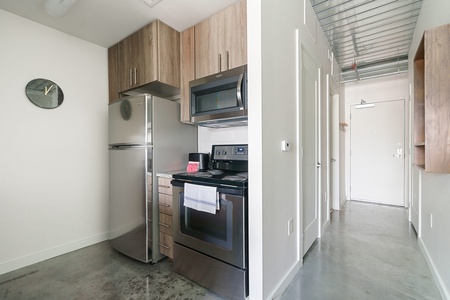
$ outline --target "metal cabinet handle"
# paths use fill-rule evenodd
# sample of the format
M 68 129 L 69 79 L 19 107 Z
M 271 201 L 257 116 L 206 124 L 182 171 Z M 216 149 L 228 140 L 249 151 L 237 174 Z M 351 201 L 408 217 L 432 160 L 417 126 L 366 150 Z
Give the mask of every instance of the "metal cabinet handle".
M 160 243 L 159 244 L 160 246 L 166 249 L 170 249 L 170 247 L 164 244 Z
M 218 67 L 220 73 L 222 71 L 221 66 L 222 61 L 221 63 L 222 58 L 220 53 L 219 55 L 218 53 L 218 59 L 219 69 Z
M 331 157 L 331 162 L 336 162 L 336 159 L 332 158 Z
M 164 203 L 160 203 L 158 204 L 164 207 L 169 207 L 172 205 Z
M 130 71 L 129 77 L 130 81 L 130 86 L 132 86 L 133 85 L 132 80 L 132 70 L 131 67 L 129 71 Z
M 229 70 L 230 66 L 229 61 L 229 51 L 226 51 L 227 66 L 227 70 Z
M 171 186 L 165 185 L 159 185 L 159 187 L 166 188 L 171 188 Z
M 136 86 L 137 82 L 137 68 L 134 68 L 134 83 Z
M 161 222 L 159 222 L 159 226 L 160 225 L 164 227 L 169 228 L 171 227 L 170 224 L 166 224 Z

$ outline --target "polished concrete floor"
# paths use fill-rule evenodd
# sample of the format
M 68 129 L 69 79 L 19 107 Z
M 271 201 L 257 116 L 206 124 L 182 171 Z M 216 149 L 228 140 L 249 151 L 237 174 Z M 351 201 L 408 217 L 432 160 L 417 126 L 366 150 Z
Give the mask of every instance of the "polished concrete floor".
M 291 284 L 280 298 L 284 300 L 299 299 L 334 299 L 441 299 L 439 295 L 423 256 L 418 247 L 416 236 L 407 221 L 407 211 L 400 208 L 353 202 L 349 202 L 343 210 L 333 212 L 330 226 L 322 238 L 315 243 L 305 257 L 303 266 Z M 114 251 L 104 242 L 33 265 L 0 276 L 0 299 L 136 299 L 194 299 L 221 299 L 221 298 L 173 272 L 171 262 L 167 259 L 153 265 L 137 262 Z
M 408 211 L 402 208 L 357 202 L 347 202 L 347 206 L 340 211 L 333 211 L 331 218 L 331 224 L 321 239 L 317 240 L 309 252 L 305 255 L 303 266 L 281 298 L 285 300 L 296 299 L 331 299 L 335 300 L 362 299 L 374 300 L 409 299 L 441 299 L 438 291 L 424 257 L 419 248 L 416 235 L 408 221 Z

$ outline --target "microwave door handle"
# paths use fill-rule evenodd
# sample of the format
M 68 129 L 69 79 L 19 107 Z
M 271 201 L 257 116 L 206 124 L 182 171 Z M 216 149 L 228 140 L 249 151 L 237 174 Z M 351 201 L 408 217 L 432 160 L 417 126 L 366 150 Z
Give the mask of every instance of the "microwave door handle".
M 237 89 L 236 94 L 238 103 L 240 110 L 244 110 L 244 107 L 242 99 L 242 93 L 241 88 L 242 86 L 243 74 L 240 74 L 237 85 Z

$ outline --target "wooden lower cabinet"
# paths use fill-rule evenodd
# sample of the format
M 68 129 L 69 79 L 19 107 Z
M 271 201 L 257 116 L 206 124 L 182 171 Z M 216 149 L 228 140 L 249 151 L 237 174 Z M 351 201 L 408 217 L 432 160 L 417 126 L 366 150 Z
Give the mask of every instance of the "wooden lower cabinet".
M 159 238 L 160 252 L 173 260 L 173 244 L 172 221 L 172 208 L 173 204 L 172 195 L 172 187 L 171 183 L 172 178 L 158 177 L 158 186 L 159 208 Z

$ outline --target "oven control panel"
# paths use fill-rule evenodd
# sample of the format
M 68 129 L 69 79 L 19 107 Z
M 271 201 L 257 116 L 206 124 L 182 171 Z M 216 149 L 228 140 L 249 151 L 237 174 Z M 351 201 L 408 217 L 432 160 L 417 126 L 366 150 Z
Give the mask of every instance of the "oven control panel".
M 213 145 L 212 148 L 212 158 L 213 160 L 236 161 L 248 161 L 248 145 Z

